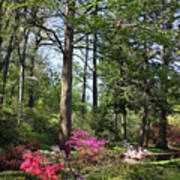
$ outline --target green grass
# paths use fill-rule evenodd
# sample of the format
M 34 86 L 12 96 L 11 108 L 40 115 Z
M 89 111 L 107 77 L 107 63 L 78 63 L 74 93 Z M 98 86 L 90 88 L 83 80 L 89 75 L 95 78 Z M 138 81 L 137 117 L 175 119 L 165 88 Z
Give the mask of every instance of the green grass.
M 3 171 L 5 172 L 1 172 L 0 175 L 0 180 L 39 180 L 41 179 L 37 177 L 32 174 L 27 173 L 20 171 Z
M 175 152 L 169 149 L 167 149 L 153 148 L 148 148 L 148 151 L 152 153 L 166 153 Z
M 153 162 L 144 162 L 133 164 L 125 164 L 120 167 L 116 172 L 116 175 L 112 176 L 112 171 L 114 171 L 115 173 L 115 170 L 110 171 L 110 174 L 108 169 L 105 170 L 107 171 L 101 172 L 96 169 L 91 169 L 95 172 L 90 171 L 87 177 L 88 180 L 136 180 L 180 180 L 180 159 L 171 159 L 173 160 L 168 160 Z M 110 166 L 113 167 L 113 164 Z
M 138 163 L 130 165 L 126 165 L 128 166 L 124 169 L 125 173 L 125 176 L 120 179 L 125 180 L 155 180 L 153 179 L 162 180 L 180 180 L 180 159 L 178 158 L 179 159 L 163 160 L 165 161 L 148 162 Z

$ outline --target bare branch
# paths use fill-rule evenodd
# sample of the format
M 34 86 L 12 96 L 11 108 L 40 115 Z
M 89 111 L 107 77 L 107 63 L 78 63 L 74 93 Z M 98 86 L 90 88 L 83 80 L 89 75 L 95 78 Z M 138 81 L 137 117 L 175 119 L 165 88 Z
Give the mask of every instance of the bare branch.
M 58 44 L 59 48 L 63 54 L 65 54 L 61 41 L 59 39 L 57 34 L 55 34 L 57 33 L 53 31 L 53 30 L 43 26 L 44 25 L 40 25 L 35 23 L 35 26 L 40 28 L 47 32 L 51 33 L 54 37 L 56 41 Z M 50 40 L 52 41 L 52 37 Z

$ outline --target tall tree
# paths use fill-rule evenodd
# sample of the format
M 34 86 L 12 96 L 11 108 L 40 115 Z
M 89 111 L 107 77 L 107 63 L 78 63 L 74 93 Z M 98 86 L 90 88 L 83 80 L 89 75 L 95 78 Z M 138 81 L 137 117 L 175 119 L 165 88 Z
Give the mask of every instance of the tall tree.
M 40 36 L 40 32 L 39 30 L 37 34 L 35 31 L 35 40 L 33 49 L 32 56 L 30 58 L 29 74 L 31 81 L 29 91 L 29 93 L 28 104 L 31 109 L 34 105 L 34 85 L 33 85 L 34 83 L 32 81 L 34 77 L 34 72 L 35 62 L 36 56 L 39 46 L 40 42 L 42 41 L 42 37 Z
M 87 34 L 86 39 L 86 45 L 85 60 L 84 65 L 83 80 L 83 84 L 82 99 L 82 104 L 83 102 L 82 109 L 82 113 L 84 116 L 85 110 L 86 95 L 87 83 L 87 69 L 88 63 L 89 49 L 89 37 Z
M 2 80 L 2 86 L 0 92 L 0 108 L 4 107 L 3 106 L 4 97 L 5 93 L 6 85 L 7 77 L 9 65 L 11 55 L 13 51 L 13 47 L 15 36 L 15 34 L 17 30 L 19 25 L 18 22 L 19 17 L 18 10 L 15 10 L 15 17 L 12 24 L 13 24 L 12 27 L 13 34 L 11 34 L 8 42 L 8 46 L 6 54 L 3 61 L 4 61 L 4 68 Z
M 174 53 L 177 51 L 176 43 L 178 43 L 179 39 L 178 32 L 176 32 L 174 26 L 173 22 L 174 23 L 177 17 L 176 18 L 176 14 L 178 11 L 178 2 L 176 1 L 171 1 L 163 4 L 165 5 L 164 6 L 167 4 L 170 6 L 167 8 L 163 8 L 161 12 L 160 11 L 161 16 L 164 20 L 161 27 L 160 28 L 161 33 L 163 33 L 163 37 L 167 40 L 165 43 L 165 41 L 161 43 L 162 46 L 161 61 L 160 82 L 159 104 L 159 137 L 156 146 L 160 148 L 168 148 L 167 137 L 167 116 L 170 112 L 172 107 L 168 97 L 172 97 L 174 96 L 171 91 L 170 89 L 175 85 L 173 84 L 172 84 L 174 77 L 173 78 L 174 75 L 169 76 L 169 74 L 172 74 L 171 66 L 176 60 Z
M 60 129 L 59 138 L 60 148 L 64 148 L 66 140 L 70 137 L 71 129 L 71 121 L 72 101 L 72 65 L 73 45 L 74 29 L 73 24 L 67 21 L 65 22 L 64 33 L 64 45 L 63 64 L 62 70 L 61 89 L 60 109 Z M 65 14 L 67 18 L 74 18 L 75 11 L 74 7 L 75 5 L 75 1 L 73 0 L 66 0 L 66 10 Z
M 23 35 L 24 39 L 23 48 L 22 46 L 21 48 L 19 43 L 18 52 L 20 65 L 19 78 L 19 110 L 18 114 L 19 118 L 22 118 L 23 114 L 23 107 L 24 91 L 24 79 L 25 63 L 27 50 L 27 46 L 29 34 L 30 33 L 29 30 L 25 29 L 24 30 Z M 22 48 L 22 53 L 21 51 Z
M 95 32 L 93 34 L 93 110 L 95 111 L 97 107 L 98 103 L 98 96 L 97 81 L 97 29 L 95 29 Z M 96 17 L 98 14 L 98 6 L 96 3 L 95 7 L 94 16 Z

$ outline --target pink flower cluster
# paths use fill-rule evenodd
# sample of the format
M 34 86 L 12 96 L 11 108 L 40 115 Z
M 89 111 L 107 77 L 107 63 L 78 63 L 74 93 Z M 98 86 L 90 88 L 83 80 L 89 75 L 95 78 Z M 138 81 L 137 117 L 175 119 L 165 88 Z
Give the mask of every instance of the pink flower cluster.
M 56 164 L 52 166 L 48 165 L 48 162 L 38 151 L 34 153 L 34 155 L 31 153 L 24 154 L 25 161 L 22 163 L 20 168 L 26 172 L 29 173 L 31 173 L 39 177 L 43 180 L 58 180 L 58 176 L 56 175 L 56 171 L 66 167 L 62 164 Z
M 101 152 L 103 152 L 102 146 L 105 146 L 105 142 L 104 140 L 98 141 L 95 137 L 91 137 L 89 136 L 87 131 L 75 130 L 73 132 L 73 136 L 71 136 L 69 140 L 66 142 L 66 146 L 70 148 L 73 148 L 79 152 L 83 155 L 87 156 L 88 157 L 93 161 L 99 160 L 101 156 Z

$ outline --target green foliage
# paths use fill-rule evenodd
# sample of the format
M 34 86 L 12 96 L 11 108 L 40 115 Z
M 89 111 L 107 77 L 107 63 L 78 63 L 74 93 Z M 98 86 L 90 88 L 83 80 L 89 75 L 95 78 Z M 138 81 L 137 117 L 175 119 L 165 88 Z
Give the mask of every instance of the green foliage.
M 99 108 L 99 112 L 94 113 L 89 111 L 83 116 L 79 113 L 73 114 L 72 118 L 73 125 L 73 129 L 86 130 L 92 135 L 94 135 L 100 139 L 106 139 L 106 141 L 108 145 L 112 145 L 115 140 L 119 138 L 120 134 L 115 132 L 114 127 L 112 114 L 104 112 L 103 114 Z
M 31 174 L 20 171 L 7 171 L 0 173 L 0 179 L 5 180 L 40 180 L 39 178 Z
M 19 134 L 17 138 L 16 136 L 16 138 L 13 142 L 14 145 L 22 145 L 27 149 L 32 150 L 30 151 L 35 151 L 39 149 L 40 149 L 40 145 L 37 139 L 30 134 L 25 133 L 27 132 L 19 131 Z
M 4 111 L 0 112 L 0 118 L 1 116 L 0 121 L 0 145 L 4 145 L 12 143 L 13 139 L 14 141 L 18 135 L 17 126 L 17 120 L 16 115 L 11 113 L 7 111 Z
M 170 161 L 164 161 L 164 163 L 158 162 L 150 163 L 146 163 L 130 165 L 129 166 L 126 170 L 126 178 L 124 179 L 131 180 L 140 180 L 145 179 L 150 180 L 152 179 L 167 180 L 165 179 L 169 180 L 173 179 L 178 180 L 180 177 L 178 171 L 179 173 L 179 160 L 178 160 Z
M 49 149 L 51 145 L 58 144 L 58 130 L 59 119 L 58 115 L 55 114 L 51 114 L 45 110 L 43 114 L 42 112 L 43 111 L 35 109 L 37 110 L 31 110 L 25 111 L 23 119 L 21 120 L 22 122 L 20 126 L 17 126 L 17 115 L 12 113 L 11 111 L 5 111 L 1 112 L 0 127 L 0 136 L 1 134 L 0 144 L 1 146 L 5 146 L 11 143 L 13 143 L 17 145 L 24 145 L 28 147 L 26 148 L 39 149 L 39 144 L 44 149 Z
M 0 145 L 3 147 L 13 142 L 16 145 L 22 144 L 31 149 L 38 149 L 38 140 L 42 149 L 50 149 L 51 145 L 58 144 L 59 121 L 60 77 L 59 69 L 55 70 L 51 67 L 50 58 L 46 57 L 43 50 L 48 51 L 51 46 L 37 50 L 37 40 L 42 38 L 41 44 L 52 42 L 55 48 L 59 53 L 59 46 L 65 44 L 61 38 L 63 31 L 65 22 L 73 24 L 74 36 L 74 42 L 80 38 L 80 42 L 72 45 L 75 47 L 84 46 L 85 42 L 81 35 L 89 34 L 89 60 L 92 57 L 91 48 L 93 40 L 92 36 L 94 32 L 98 33 L 97 49 L 99 61 L 97 74 L 100 79 L 99 98 L 99 106 L 95 112 L 91 112 L 90 105 L 86 103 L 86 112 L 84 115 L 80 114 L 82 106 L 81 100 L 83 71 L 82 64 L 79 59 L 84 59 L 84 51 L 81 47 L 75 53 L 83 55 L 83 57 L 75 59 L 73 69 L 72 117 L 72 129 L 77 129 L 88 130 L 90 134 L 107 141 L 109 147 L 115 147 L 116 152 L 110 152 L 110 154 L 101 161 L 88 167 L 84 164 L 79 164 L 73 160 L 72 166 L 82 173 L 88 179 L 123 179 L 127 180 L 156 179 L 176 179 L 180 178 L 178 174 L 179 167 L 179 163 L 171 164 L 142 164 L 126 166 L 121 161 L 119 149 L 123 144 L 121 130 L 122 126 L 120 122 L 121 114 L 125 112 L 127 124 L 127 141 L 136 144 L 139 140 L 139 132 L 144 114 L 144 106 L 148 105 L 148 115 L 147 119 L 151 124 L 158 121 L 165 122 L 167 116 L 169 122 L 179 128 L 179 87 L 178 52 L 179 52 L 178 41 L 179 29 L 176 20 L 180 17 L 176 17 L 179 5 L 178 2 L 151 0 L 147 1 L 135 0 L 128 1 L 124 0 L 104 0 L 84 1 L 80 0 L 76 1 L 75 9 L 75 18 L 71 17 L 64 17 L 59 20 L 65 12 L 65 1 L 52 0 L 28 0 L 8 1 L 2 1 L 0 12 L 0 35 L 3 41 L 0 45 L 0 67 L 2 66 L 0 73 L 0 78 L 3 79 L 4 71 L 3 63 L 7 55 L 10 55 L 10 62 L 6 84 L 3 110 L 0 113 Z M 17 123 L 19 78 L 19 55 L 18 50 L 23 51 L 23 44 L 24 40 L 22 34 L 26 29 L 30 31 L 31 37 L 28 41 L 25 65 L 25 78 L 24 91 L 23 114 L 20 125 Z M 29 90 L 33 90 L 34 100 L 34 108 L 28 108 L 29 94 Z M 88 67 L 87 82 L 91 84 L 91 69 L 92 63 L 88 61 Z M 14 36 L 11 54 L 7 51 L 11 36 Z M 31 59 L 35 59 L 33 77 L 30 76 Z M 49 32 L 34 25 L 44 25 L 50 28 Z M 115 111 L 118 115 L 118 120 L 117 127 L 115 127 L 114 117 Z M 53 51 L 53 59 L 57 60 L 62 58 L 57 57 L 55 51 Z M 152 152 L 163 152 L 158 149 L 151 149 Z M 100 11 L 96 13 L 94 12 L 97 4 Z M 30 140 L 36 147 L 28 146 Z M 14 32 L 14 25 L 18 25 L 17 31 Z M 161 117 L 162 111 L 166 114 L 163 118 Z M 0 89 L 4 86 L 0 81 Z M 176 141 L 173 145 L 179 145 Z M 0 153 L 4 154 L 4 148 Z M 61 15 L 57 18 L 55 15 Z M 72 173 L 72 170 L 66 173 Z M 22 178 L 25 179 L 23 174 Z

